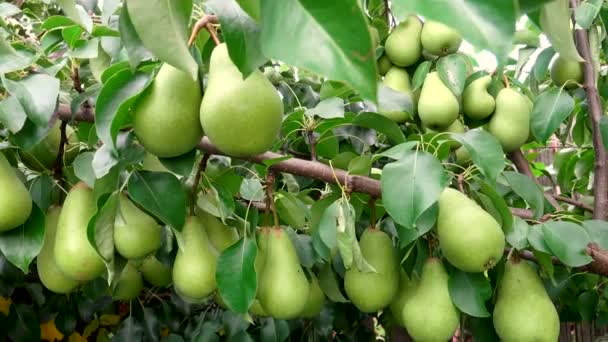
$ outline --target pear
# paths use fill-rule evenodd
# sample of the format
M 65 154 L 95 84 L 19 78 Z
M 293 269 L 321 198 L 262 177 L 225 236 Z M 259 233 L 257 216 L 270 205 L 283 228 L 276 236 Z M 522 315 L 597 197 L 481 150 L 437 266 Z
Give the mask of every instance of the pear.
M 498 284 L 497 299 L 493 313 L 493 322 L 496 331 L 501 340 L 506 342 L 525 341 L 552 342 L 558 340 L 560 329 L 560 323 L 557 311 L 546 291 L 536 271 L 524 260 L 507 260 L 503 277 Z
M 402 268 L 400 271 L 400 277 L 398 293 L 390 305 L 389 308 L 394 318 L 396 323 L 400 326 L 405 327 L 405 323 L 403 317 L 403 310 L 405 305 L 412 296 L 417 286 L 417 279 L 413 278 L 411 279 Z
M 576 87 L 584 81 L 583 65 L 581 62 L 573 61 L 564 58 L 560 56 L 558 56 L 553 63 L 551 67 L 551 78 L 554 84 L 560 87 L 567 83 L 566 88 L 570 89 Z
M 90 218 L 97 212 L 95 197 L 92 189 L 83 182 L 79 182 L 71 188 L 66 197 L 60 214 L 58 220 L 55 241 L 55 247 L 54 254 L 56 263 L 59 269 L 68 277 L 80 281 L 88 281 L 98 277 L 104 273 L 105 269 L 104 261 L 89 241 L 87 235 L 87 229 Z
M 446 133 L 464 133 L 465 131 L 465 127 L 463 123 L 458 119 L 456 119 L 451 125 L 446 128 L 439 131 L 439 132 Z M 457 141 L 448 136 L 444 136 L 443 138 L 448 140 L 449 147 L 453 150 L 458 149 L 462 145 Z
M 463 146 L 462 146 L 455 150 L 456 160 L 456 164 L 459 165 L 464 166 L 468 166 L 471 162 L 472 160 L 469 151 Z
M 488 124 L 488 131 L 498 139 L 502 146 L 505 152 L 511 152 L 520 148 L 528 139 L 530 131 L 530 119 L 531 111 L 526 97 L 514 90 L 509 88 L 504 88 L 497 94 L 495 112 Z
M 392 63 L 386 54 L 383 54 L 377 61 L 378 70 L 380 75 L 384 76 L 390 69 L 393 65 Z
M 163 64 L 150 87 L 138 98 L 133 110 L 133 123 L 134 131 L 141 145 L 149 152 L 161 158 L 167 158 L 179 156 L 195 148 L 203 134 L 198 119 L 198 115 L 201 99 L 201 90 L 199 82 L 191 79 L 190 75 L 168 64 Z
M 32 209 L 32 199 L 30 194 L 25 186 L 18 177 L 15 169 L 9 163 L 4 154 L 0 151 L 0 233 L 13 229 L 23 224 L 28 218 Z
M 61 138 L 60 122 L 57 121 L 46 136 L 38 143 L 28 150 L 20 150 L 19 155 L 22 161 L 29 169 L 41 172 L 45 170 L 52 169 L 58 156 Z M 78 154 L 79 150 L 79 140 L 77 135 L 70 126 L 66 126 L 66 132 L 67 140 L 64 149 L 64 164 L 67 165 L 71 164 Z
M 441 56 L 447 55 L 456 52 L 459 48 L 462 42 L 462 37 L 453 29 L 441 23 L 435 21 L 427 20 L 422 27 L 421 38 L 422 47 L 428 52 L 434 55 Z
M 161 244 L 162 233 L 160 225 L 153 218 L 133 204 L 124 194 L 120 193 L 118 198 L 119 202 L 119 210 L 115 218 L 114 233 L 114 242 L 116 250 L 124 257 L 128 259 L 140 259 L 157 250 Z
M 398 258 L 390 237 L 382 231 L 377 229 L 367 228 L 361 237 L 360 242 L 360 247 L 363 258 L 374 268 L 376 272 L 363 272 L 353 266 L 345 272 L 344 281 L 344 285 L 346 293 L 352 302 L 360 311 L 368 313 L 375 312 L 385 307 L 391 303 L 397 292 L 399 284 L 399 267 Z
M 441 193 L 438 204 L 439 210 L 437 222 L 437 230 L 440 247 L 444 256 L 453 265 L 464 272 L 482 272 L 494 267 L 503 256 L 505 244 L 505 236 L 500 226 L 492 216 L 481 208 L 478 204 L 459 191 L 451 188 L 447 188 Z
M 392 89 L 403 93 L 411 97 L 412 97 L 410 77 L 406 70 L 400 67 L 392 66 L 384 77 L 383 84 Z M 395 110 L 387 110 L 380 108 L 378 112 L 388 118 L 397 123 L 401 123 L 410 120 L 410 115 L 406 112 Z
M 200 218 L 206 231 L 211 244 L 216 251 L 220 254 L 226 249 L 238 241 L 239 237 L 236 228 L 225 225 L 216 217 L 202 210 L 198 210 L 197 214 Z
M 540 47 L 540 39 L 538 34 L 530 30 L 526 29 L 522 29 L 515 32 L 513 36 L 512 41 L 514 45 L 520 44 L 525 45 L 531 47 Z
M 272 228 L 268 233 L 265 262 L 258 286 L 258 299 L 265 312 L 270 316 L 276 319 L 292 319 L 298 317 L 307 303 L 310 291 L 310 285 L 301 267 L 297 253 L 289 237 L 285 231 L 279 228 Z
M 418 103 L 418 114 L 423 124 L 432 129 L 440 130 L 449 126 L 458 118 L 459 110 L 459 104 L 457 99 L 451 91 L 443 82 L 440 78 L 437 71 L 428 74 L 422 87 L 420 97 Z
M 114 300 L 119 300 L 126 301 L 131 300 L 137 297 L 143 288 L 143 280 L 141 274 L 131 262 L 128 262 L 123 269 L 118 278 L 113 292 L 112 296 Z
M 419 283 L 414 292 L 406 303 L 403 309 L 403 322 L 410 336 L 416 341 L 445 341 L 452 337 L 459 324 L 460 313 L 452 302 L 449 292 L 448 285 L 448 275 L 440 259 L 434 258 L 429 258 L 423 266 L 421 278 Z
M 491 115 L 495 108 L 495 100 L 488 92 L 488 87 L 492 81 L 491 76 L 486 75 L 471 82 L 465 89 L 463 93 L 463 112 L 468 117 L 475 120 L 481 120 Z
M 140 267 L 140 271 L 144 279 L 148 282 L 154 286 L 161 287 L 165 287 L 169 285 L 172 281 L 172 268 L 165 265 L 160 261 L 153 255 L 151 255 L 144 259 Z
M 215 290 L 217 285 L 215 275 L 216 271 L 217 257 L 211 246 L 206 232 L 204 229 L 202 221 L 198 216 L 188 216 L 181 233 L 181 238 L 182 244 L 179 249 L 176 256 L 173 267 L 173 284 L 176 291 L 181 297 L 190 302 L 198 302 L 208 296 Z
M 77 287 L 79 283 L 75 280 L 68 277 L 60 271 L 55 262 L 54 256 L 55 240 L 58 219 L 62 208 L 58 206 L 52 206 L 48 211 L 45 220 L 45 234 L 42 248 L 36 259 L 36 265 L 39 278 L 43 285 L 52 292 L 63 294 L 69 293 Z
M 249 310 L 252 313 L 259 316 L 265 317 L 269 316 L 261 305 L 258 299 L 255 299 Z
M 421 34 L 423 27 L 421 22 L 416 15 L 410 15 L 403 21 L 396 26 L 386 39 L 385 46 L 385 52 L 391 62 L 396 65 L 402 67 L 406 67 L 412 65 L 418 61 L 422 55 Z
M 214 48 L 210 59 L 208 84 L 200 107 L 200 123 L 209 139 L 221 151 L 232 156 L 244 156 L 262 153 L 272 147 L 280 130 L 283 112 L 283 104 L 279 94 L 271 83 L 263 75 L 260 71 L 256 70 L 244 79 L 242 74 L 232 62 L 229 56 L 226 44 L 224 43 Z
M 325 300 L 325 296 L 319 285 L 318 279 L 315 275 L 311 273 L 310 290 L 307 302 L 299 316 L 303 318 L 312 318 L 318 315 L 321 311 L 323 307 Z

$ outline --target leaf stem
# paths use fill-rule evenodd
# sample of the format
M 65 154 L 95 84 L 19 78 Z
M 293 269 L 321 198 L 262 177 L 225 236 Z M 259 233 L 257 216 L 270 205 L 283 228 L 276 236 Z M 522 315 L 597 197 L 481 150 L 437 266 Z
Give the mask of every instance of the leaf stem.
M 190 216 L 194 216 L 194 210 L 196 203 L 196 198 L 198 190 L 198 186 L 201 180 L 201 174 L 205 171 L 208 161 L 212 154 L 207 153 L 203 153 L 203 156 L 198 165 L 194 181 L 192 186 L 191 193 L 191 201 L 189 211 L 190 209 Z
M 273 188 L 275 179 L 275 175 L 273 171 L 269 169 L 266 179 L 265 183 L 266 193 L 266 206 L 272 211 L 274 222 L 274 227 L 279 229 L 279 220 L 278 215 L 274 201 L 273 192 Z
M 219 23 L 219 18 L 215 15 L 209 15 L 207 14 L 200 18 L 195 24 L 192 29 L 190 37 L 188 41 L 188 46 L 192 46 L 201 30 L 204 28 L 208 31 L 211 37 L 216 45 L 220 45 L 221 43 L 217 37 L 217 33 L 213 25 Z

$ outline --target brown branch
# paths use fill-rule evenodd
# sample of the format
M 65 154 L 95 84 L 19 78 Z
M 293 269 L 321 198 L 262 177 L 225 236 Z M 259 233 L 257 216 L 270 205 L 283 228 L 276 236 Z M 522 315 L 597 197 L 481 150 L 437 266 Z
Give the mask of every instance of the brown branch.
M 583 203 L 574 199 L 566 197 L 553 195 L 555 196 L 552 196 L 557 200 L 562 202 L 567 203 L 572 205 L 583 209 L 589 212 L 593 213 L 594 209 L 592 206 Z
M 192 187 L 191 192 L 190 215 L 193 216 L 194 214 L 194 209 L 196 205 L 196 197 L 198 190 L 198 186 L 202 178 L 202 174 L 205 170 L 209 159 L 211 155 L 207 153 L 203 153 L 203 156 L 197 167 L 195 178 Z
M 310 157 L 312 161 L 316 161 L 317 160 L 316 147 L 316 139 L 314 136 L 314 132 L 311 130 L 307 130 L 307 136 L 310 148 L 310 149 L 311 156 Z
M 587 265 L 580 267 L 574 268 L 578 271 L 589 272 L 594 273 L 599 275 L 608 276 L 608 251 L 602 251 L 597 245 L 592 243 L 587 247 L 586 253 L 592 257 L 594 261 Z M 517 256 L 522 259 L 528 260 L 533 262 L 538 263 L 538 261 L 532 252 L 525 250 L 517 251 Z M 552 255 L 551 260 L 552 264 L 557 265 L 565 265 L 556 257 Z M 507 255 L 511 252 L 511 248 L 506 248 L 503 254 Z
M 221 43 L 218 38 L 213 24 L 219 24 L 219 18 L 215 15 L 209 15 L 207 14 L 200 18 L 195 24 L 192 29 L 190 37 L 188 41 L 188 46 L 193 45 L 200 31 L 204 28 L 208 31 L 215 44 L 218 45 Z
M 389 4 L 389 0 L 384 0 L 384 12 L 383 14 L 387 24 L 390 28 L 390 13 Z
M 266 179 L 265 183 L 266 199 L 266 211 L 268 211 L 268 207 L 272 211 L 274 223 L 274 227 L 277 228 L 279 227 L 279 220 L 277 211 L 276 206 L 274 202 L 273 190 L 275 178 L 275 173 L 271 170 L 269 170 Z
M 588 108 L 592 123 L 593 142 L 595 154 L 594 175 L 594 194 L 595 200 L 594 205 L 593 218 L 604 220 L 608 219 L 608 163 L 607 152 L 602 141 L 601 133 L 599 128 L 599 124 L 603 114 L 601 103 L 596 84 L 595 73 L 587 31 L 583 29 L 575 29 L 575 39 L 578 51 L 584 61 L 584 86 L 586 93 Z M 577 8 L 579 0 L 571 0 L 570 2 L 573 9 Z
M 522 152 L 519 149 L 515 151 L 508 154 L 508 158 L 514 163 L 517 169 L 520 173 L 524 174 L 534 181 L 540 187 L 538 180 L 534 175 L 531 170 L 530 166 L 528 162 L 525 158 Z M 557 210 L 563 210 L 560 205 L 555 198 L 549 194 L 543 193 L 548 202 Z

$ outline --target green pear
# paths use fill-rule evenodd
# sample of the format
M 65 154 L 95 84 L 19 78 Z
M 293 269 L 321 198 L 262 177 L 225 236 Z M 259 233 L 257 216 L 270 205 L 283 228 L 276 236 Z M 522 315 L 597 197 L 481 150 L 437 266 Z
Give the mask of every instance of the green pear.
M 383 54 L 377 61 L 378 70 L 380 75 L 384 76 L 390 69 L 393 65 L 392 63 L 386 54 Z
M 197 214 L 200 218 L 206 231 L 211 244 L 216 251 L 220 254 L 226 249 L 238 241 L 239 237 L 236 228 L 225 225 L 216 217 L 202 210 L 198 210 Z
M 406 70 L 396 66 L 392 66 L 384 77 L 383 84 L 392 89 L 403 93 L 411 97 L 412 97 L 410 77 Z M 397 110 L 388 110 L 381 108 L 377 112 L 397 123 L 402 123 L 411 119 L 410 115 L 406 112 Z
M 382 309 L 391 303 L 397 293 L 399 282 L 399 267 L 398 258 L 390 237 L 383 231 L 376 229 L 368 228 L 364 232 L 360 240 L 360 247 L 363 258 L 374 268 L 376 272 L 361 272 L 356 266 L 352 266 L 345 272 L 344 281 L 345 292 L 351 301 L 360 311 L 368 313 L 375 312 Z
M 464 166 L 468 166 L 471 162 L 472 160 L 469 151 L 463 146 L 462 146 L 455 150 L 456 160 L 456 164 L 459 165 Z
M 145 280 L 154 286 L 161 287 L 165 287 L 169 285 L 172 281 L 172 267 L 167 266 L 157 259 L 153 254 L 144 259 L 140 267 L 140 270 Z
M 496 302 L 493 313 L 493 321 L 495 330 L 503 342 L 528 341 L 549 342 L 558 341 L 560 329 L 560 322 L 557 310 L 548 295 L 536 271 L 525 260 L 507 260 L 503 276 L 498 285 Z
M 462 99 L 463 105 L 463 112 L 468 117 L 475 120 L 481 120 L 486 118 L 491 115 L 495 108 L 496 103 L 494 98 L 488 93 L 488 87 L 492 80 L 491 76 L 487 75 L 474 80 L 464 90 Z
M 133 204 L 124 194 L 120 193 L 118 198 L 119 204 L 114 226 L 114 242 L 116 250 L 124 257 L 128 259 L 140 259 L 156 251 L 161 246 L 162 231 L 160 225 L 153 218 Z
M 126 301 L 131 300 L 137 298 L 137 297 L 143 288 L 143 280 L 141 274 L 131 262 L 128 262 L 123 269 L 118 278 L 115 286 L 113 292 L 112 296 L 114 300 L 119 300 Z
M 558 56 L 553 63 L 551 67 L 551 78 L 554 84 L 560 87 L 567 83 L 566 88 L 570 89 L 576 87 L 584 82 L 584 78 L 583 65 L 581 62 L 573 61 L 567 59 L 560 56 Z
M 209 67 L 210 69 L 208 83 L 202 102 L 200 110 L 200 123 L 209 139 L 221 151 L 232 156 L 244 156 L 258 154 L 270 149 L 276 140 L 281 126 L 283 111 L 283 104 L 281 98 L 271 82 L 266 79 L 260 71 L 255 70 L 245 79 L 229 57 L 227 47 L 224 42 L 212 51 Z
M 0 151 L 0 233 L 13 229 L 23 224 L 29 218 L 32 208 L 32 198 L 26 187 L 18 177 L 15 169 L 9 164 L 4 154 Z
M 92 189 L 83 182 L 79 182 L 71 188 L 66 197 L 60 214 L 58 220 L 55 241 L 55 247 L 54 254 L 56 263 L 59 269 L 68 277 L 80 281 L 88 281 L 102 275 L 106 269 L 103 260 L 89 241 L 87 235 L 87 229 L 90 218 L 96 213 L 97 209 L 94 193 Z
M 388 36 L 385 43 L 385 52 L 391 62 L 396 65 L 402 67 L 406 67 L 412 65 L 418 61 L 422 55 L 421 34 L 423 27 L 422 23 L 416 15 L 410 15 L 403 21 L 398 24 Z
M 236 0 L 239 5 L 248 15 L 254 19 L 254 20 L 259 22 L 260 18 L 260 0 Z
M 422 87 L 420 97 L 418 103 L 418 114 L 423 124 L 432 129 L 440 130 L 449 126 L 458 118 L 459 112 L 459 104 L 457 99 L 451 91 L 443 82 L 440 78 L 437 71 L 428 74 Z
M 488 124 L 488 131 L 498 139 L 502 146 L 505 152 L 511 152 L 520 148 L 528 139 L 530 131 L 530 119 L 531 111 L 525 96 L 514 90 L 509 88 L 504 88 L 497 94 L 495 112 Z
M 428 52 L 437 56 L 444 56 L 456 52 L 459 48 L 462 42 L 462 37 L 454 30 L 448 26 L 436 21 L 427 20 L 422 27 L 421 38 L 422 47 Z
M 319 285 L 318 279 L 315 275 L 311 273 L 310 290 L 307 302 L 299 316 L 303 318 L 312 318 L 318 315 L 321 311 L 323 307 L 325 300 L 325 296 Z
M 263 317 L 267 317 L 268 315 L 264 309 L 261 305 L 258 299 L 255 299 L 249 310 L 252 314 Z
M 268 233 L 265 262 L 258 286 L 258 299 L 265 312 L 270 316 L 276 319 L 292 319 L 298 317 L 307 303 L 310 291 L 310 285 L 301 267 L 299 259 L 295 249 L 287 233 L 283 230 L 279 228 L 272 228 Z
M 505 244 L 505 236 L 498 222 L 475 202 L 459 191 L 451 188 L 447 188 L 441 193 L 438 204 L 439 210 L 437 222 L 437 230 L 439 242 L 442 253 L 449 262 L 460 270 L 467 272 L 482 272 L 494 267 L 503 256 Z
M 181 239 L 182 243 L 179 248 L 173 266 L 173 284 L 176 291 L 181 297 L 191 302 L 198 302 L 208 296 L 215 290 L 217 285 L 215 275 L 216 271 L 217 257 L 211 246 L 202 221 L 198 216 L 188 216 L 181 233 Z
M 133 110 L 133 125 L 134 131 L 141 145 L 149 152 L 161 158 L 168 158 L 182 155 L 196 147 L 203 134 L 198 118 L 201 99 L 201 88 L 199 82 L 191 79 L 190 75 L 168 64 L 163 64 L 150 87 L 138 98 Z
M 514 45 L 520 44 L 532 47 L 540 47 L 540 39 L 538 34 L 530 30 L 526 29 L 522 29 L 515 32 L 513 36 L 512 41 Z
M 389 307 L 390 311 L 394 318 L 396 323 L 400 326 L 405 327 L 405 324 L 403 316 L 403 312 L 405 305 L 412 296 L 417 286 L 418 280 L 412 277 L 412 280 L 402 268 L 400 271 L 400 277 L 398 293 L 391 303 Z
M 29 169 L 40 172 L 53 168 L 59 151 L 61 137 L 60 122 L 57 121 L 46 136 L 39 142 L 28 150 L 20 150 L 19 154 L 22 161 Z M 67 165 L 71 164 L 78 154 L 79 150 L 79 140 L 77 135 L 70 126 L 66 126 L 66 132 L 67 140 L 64 149 L 64 164 Z
M 445 341 L 453 336 L 459 324 L 460 314 L 458 310 L 453 304 L 449 293 L 448 284 L 448 275 L 440 259 L 434 258 L 429 258 L 423 266 L 421 278 L 419 283 L 414 292 L 406 303 L 403 309 L 403 322 L 410 336 L 416 341 Z
M 75 280 L 68 277 L 60 271 L 55 262 L 54 252 L 56 240 L 55 239 L 58 219 L 62 208 L 58 206 L 52 206 L 48 211 L 45 220 L 45 234 L 42 248 L 36 259 L 37 272 L 41 282 L 46 288 L 53 292 L 63 294 L 69 293 L 77 287 L 79 283 Z

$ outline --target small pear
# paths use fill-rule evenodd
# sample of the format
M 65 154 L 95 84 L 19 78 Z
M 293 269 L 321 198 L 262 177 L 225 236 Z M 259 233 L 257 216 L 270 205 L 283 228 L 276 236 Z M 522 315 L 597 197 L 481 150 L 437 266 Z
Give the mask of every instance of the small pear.
M 114 242 L 116 250 L 124 257 L 128 259 L 137 259 L 142 258 L 154 252 L 160 247 L 162 235 L 161 227 L 153 218 L 133 204 L 124 194 L 119 193 L 119 209 L 115 219 L 114 232 Z
M 424 264 L 420 281 L 414 292 L 406 303 L 403 309 L 403 322 L 410 336 L 416 341 L 445 341 L 452 337 L 459 324 L 460 314 L 458 310 L 454 305 L 449 294 L 448 283 L 448 275 L 440 259 L 434 258 L 429 258 Z
M 216 251 L 220 254 L 226 249 L 238 241 L 239 237 L 236 228 L 225 225 L 216 217 L 202 210 L 198 210 L 197 214 L 202 221 L 208 236 L 211 244 Z
M 54 255 L 57 266 L 67 277 L 80 281 L 87 281 L 92 280 L 102 275 L 106 269 L 105 265 L 103 260 L 89 241 L 87 235 L 87 229 L 90 218 L 94 215 L 97 210 L 94 193 L 92 189 L 83 182 L 79 182 L 69 191 L 64 201 L 63 208 L 59 216 L 57 226 Z
M 361 237 L 360 242 L 360 248 L 363 257 L 377 272 L 363 272 L 357 269 L 354 265 L 346 271 L 344 278 L 344 285 L 346 293 L 351 301 L 360 311 L 368 313 L 375 312 L 382 309 L 390 304 L 397 293 L 399 282 L 399 265 L 397 255 L 390 238 L 386 233 L 377 229 L 367 228 Z
M 418 61 L 422 55 L 421 34 L 423 27 L 421 22 L 416 15 L 410 15 L 403 21 L 396 26 L 386 39 L 385 46 L 385 53 L 393 64 L 402 67 L 406 67 L 412 65 Z
M 206 232 L 203 226 L 202 220 L 197 216 L 188 216 L 181 233 L 181 238 L 182 244 L 179 249 L 176 256 L 173 267 L 173 284 L 176 291 L 181 297 L 190 302 L 199 302 L 209 295 L 215 290 L 217 285 L 215 275 L 216 271 L 217 257 L 211 246 Z
M 19 155 L 23 163 L 31 170 L 42 172 L 53 168 L 56 161 L 59 150 L 61 138 L 60 122 L 57 121 L 46 136 L 38 143 L 28 150 L 20 150 Z M 77 135 L 69 125 L 66 128 L 67 143 L 64 147 L 64 164 L 67 165 L 71 164 L 78 154 L 79 150 L 79 140 Z
M 551 78 L 553 82 L 556 86 L 560 87 L 567 83 L 566 88 L 570 89 L 574 88 L 583 83 L 584 79 L 583 65 L 581 62 L 573 61 L 564 58 L 560 56 L 558 56 L 553 63 L 551 67 Z
M 300 314 L 300 317 L 305 318 L 312 318 L 318 315 L 322 311 L 325 300 L 325 295 L 321 289 L 317 277 L 313 274 L 311 272 L 310 290 L 307 302 L 304 308 Z
M 54 252 L 55 244 L 55 239 L 58 219 L 62 208 L 58 206 L 52 206 L 48 211 L 45 220 L 45 233 L 43 246 L 36 259 L 37 272 L 41 282 L 46 288 L 55 293 L 65 294 L 74 290 L 78 286 L 79 282 L 68 277 L 60 271 L 55 262 Z
M 4 154 L 0 151 L 0 233 L 13 229 L 23 224 L 29 218 L 32 208 L 32 199 L 28 190 L 18 177 L 15 169 L 9 163 Z
M 137 297 L 143 288 L 143 280 L 141 274 L 131 262 L 128 262 L 123 269 L 119 276 L 115 287 L 112 296 L 114 300 L 119 300 L 126 301 L 131 300 Z
M 501 340 L 507 342 L 526 341 L 553 342 L 558 340 L 560 329 L 560 322 L 557 310 L 548 295 L 536 271 L 525 260 L 507 260 L 503 277 L 498 284 L 497 299 L 493 313 L 493 319 L 494 327 Z
M 282 123 L 283 105 L 280 95 L 269 80 L 258 70 L 254 71 L 244 79 L 242 74 L 229 57 L 227 46 L 223 43 L 215 47 L 211 55 L 208 84 L 200 107 L 200 122 L 208 138 L 221 151 L 232 156 L 246 156 L 262 153 L 272 147 L 276 140 Z
M 288 235 L 283 229 L 273 228 L 269 232 L 267 240 L 265 263 L 258 287 L 258 299 L 265 312 L 270 316 L 276 319 L 292 319 L 298 317 L 306 305 L 310 292 L 310 285 L 301 267 L 299 259 L 295 249 Z
M 414 278 L 410 279 L 406 272 L 402 269 L 400 271 L 400 277 L 398 293 L 392 302 L 389 307 L 392 314 L 394 318 L 396 323 L 400 326 L 405 327 L 405 324 L 403 316 L 403 310 L 405 305 L 412 296 L 417 286 L 418 279 Z
M 140 270 L 145 280 L 154 286 L 161 287 L 165 287 L 169 285 L 172 281 L 172 267 L 167 266 L 157 259 L 153 254 L 144 259 L 140 267 Z
M 495 100 L 488 92 L 488 87 L 492 81 L 491 76 L 487 75 L 474 80 L 466 87 L 463 93 L 463 113 L 473 120 L 481 120 L 491 115 L 495 108 Z
M 199 82 L 191 79 L 190 75 L 168 64 L 163 64 L 151 86 L 139 97 L 133 111 L 133 125 L 134 131 L 139 141 L 147 151 L 161 158 L 175 157 L 186 153 L 196 147 L 203 134 L 198 118 L 199 110 L 202 96 Z
M 412 97 L 410 77 L 406 70 L 400 67 L 392 66 L 384 77 L 383 84 L 392 89 L 403 93 L 411 97 Z M 397 123 L 401 123 L 410 120 L 410 116 L 407 112 L 396 110 L 388 110 L 381 108 L 377 112 Z
M 436 21 L 427 20 L 422 27 L 421 38 L 422 47 L 428 52 L 434 55 L 441 56 L 447 55 L 456 52 L 459 48 L 462 42 L 462 37 L 454 30 L 448 26 Z
M 252 314 L 263 317 L 267 317 L 268 315 L 261 305 L 258 299 L 255 299 L 249 310 Z
M 418 103 L 418 114 L 423 124 L 432 129 L 440 130 L 449 126 L 458 118 L 459 112 L 459 104 L 457 99 L 451 91 L 443 82 L 440 78 L 437 71 L 428 74 L 422 87 L 420 97 Z
M 390 69 L 393 65 L 392 63 L 386 54 L 384 54 L 377 60 L 377 64 L 378 70 L 380 75 L 384 76 Z
M 528 139 L 530 131 L 530 119 L 531 111 L 526 97 L 514 90 L 509 88 L 504 88 L 497 94 L 495 112 L 488 124 L 488 131 L 498 139 L 502 146 L 505 152 L 511 152 L 520 148 Z
M 475 202 L 459 191 L 451 188 L 446 188 L 441 194 L 438 202 L 439 210 L 437 222 L 437 230 L 440 247 L 443 254 L 450 263 L 461 270 L 467 272 L 483 272 L 493 267 L 503 256 L 505 244 L 505 236 L 498 222 Z

